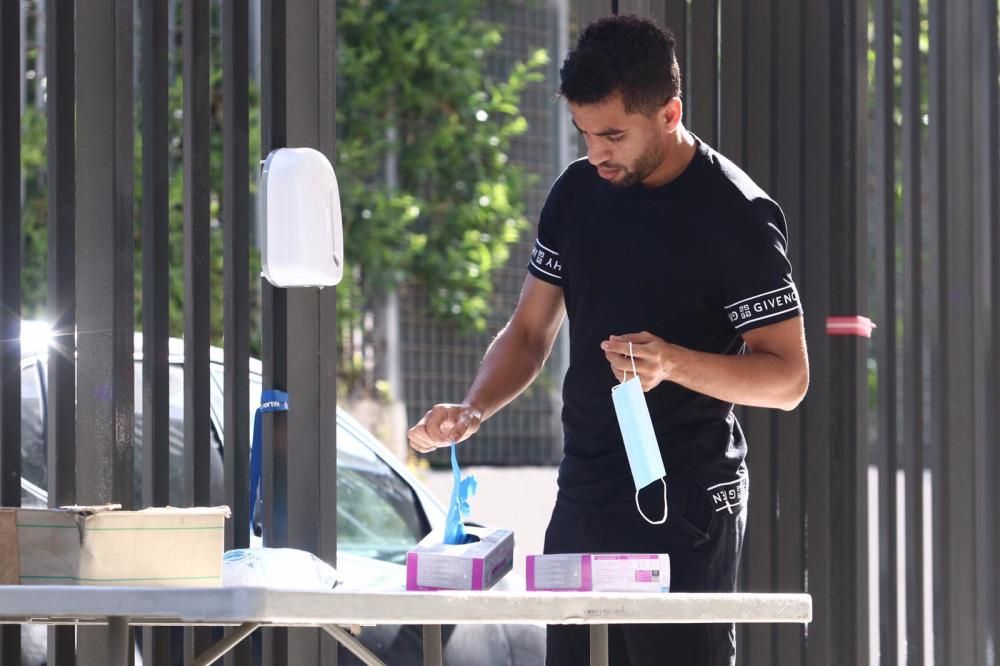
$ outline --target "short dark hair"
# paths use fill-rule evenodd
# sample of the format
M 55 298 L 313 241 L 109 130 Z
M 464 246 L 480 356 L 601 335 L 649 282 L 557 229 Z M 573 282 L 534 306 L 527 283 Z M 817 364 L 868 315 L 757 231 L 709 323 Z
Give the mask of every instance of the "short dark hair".
M 675 53 L 675 41 L 671 33 L 650 19 L 631 15 L 605 17 L 590 24 L 581 32 L 576 48 L 567 55 L 560 70 L 560 95 L 570 102 L 578 104 L 590 104 L 600 102 L 616 94 L 621 94 L 626 112 L 649 114 L 661 107 L 673 97 L 680 97 L 680 72 Z

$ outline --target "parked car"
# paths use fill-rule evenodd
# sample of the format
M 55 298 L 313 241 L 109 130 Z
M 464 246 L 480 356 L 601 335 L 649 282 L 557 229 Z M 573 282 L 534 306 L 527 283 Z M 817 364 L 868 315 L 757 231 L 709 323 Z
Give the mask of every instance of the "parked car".
M 344 410 L 337 408 L 337 517 L 338 573 L 349 586 L 372 589 L 399 587 L 405 582 L 405 553 L 431 530 L 443 527 L 447 513 L 427 489 L 375 438 Z M 47 507 L 46 366 L 48 360 L 47 327 L 40 322 L 24 322 L 22 333 L 21 387 L 22 391 L 22 506 Z M 442 628 L 445 664 L 464 665 L 539 664 L 544 661 L 544 631 L 540 626 L 508 625 L 463 625 Z M 183 341 L 170 339 L 169 397 L 170 504 L 183 506 Z M 422 632 L 420 626 L 381 626 L 364 628 L 360 640 L 387 664 L 414 664 L 422 661 Z M 224 367 L 222 349 L 211 348 L 211 435 L 212 439 L 211 504 L 223 504 Z M 142 442 L 142 392 L 141 334 L 135 336 L 135 468 L 136 506 L 141 496 Z M 45 664 L 45 628 L 26 626 L 23 635 L 24 664 Z M 261 363 L 250 359 L 250 401 L 261 394 Z M 524 589 L 511 574 L 499 583 L 500 589 Z M 340 664 L 362 663 L 341 647 Z M 252 423 L 256 405 L 251 404 L 248 416 Z

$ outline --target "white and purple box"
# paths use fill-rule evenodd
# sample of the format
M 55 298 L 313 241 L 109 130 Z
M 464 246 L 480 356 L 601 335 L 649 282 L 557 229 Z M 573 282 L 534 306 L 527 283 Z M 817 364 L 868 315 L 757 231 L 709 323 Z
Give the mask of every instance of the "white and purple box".
M 528 555 L 526 562 L 526 582 L 528 591 L 590 591 L 613 592 L 669 592 L 670 582 L 670 564 L 668 554 L 622 554 L 603 553 L 589 554 Z
M 473 542 L 459 545 L 447 545 L 442 542 L 442 532 L 436 531 L 432 532 L 407 553 L 407 574 L 406 589 L 422 591 L 433 590 L 485 590 L 490 588 L 513 568 L 514 534 L 509 530 L 465 525 L 466 533 L 479 539 Z

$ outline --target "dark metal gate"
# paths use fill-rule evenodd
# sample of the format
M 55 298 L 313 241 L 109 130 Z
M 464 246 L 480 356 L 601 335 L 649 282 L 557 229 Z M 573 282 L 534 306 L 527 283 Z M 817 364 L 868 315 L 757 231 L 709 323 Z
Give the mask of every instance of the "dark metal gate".
M 168 504 L 169 327 L 168 234 L 168 36 L 176 4 L 167 0 L 91 0 L 76 2 L 44 2 L 48 179 L 48 313 L 54 340 L 47 384 L 49 505 L 118 503 L 133 506 L 134 361 L 133 356 L 135 202 L 135 103 L 141 103 L 142 375 L 143 505 Z M 249 2 L 183 1 L 184 330 L 185 503 L 208 505 L 209 495 L 210 206 L 209 160 L 210 70 L 210 21 L 214 11 L 221 16 L 224 120 L 223 197 L 224 296 L 225 362 L 225 438 L 235 454 L 225 456 L 225 503 L 234 509 L 225 537 L 227 549 L 248 545 L 248 433 L 250 328 L 249 199 L 251 169 L 248 89 L 250 61 Z M 297 419 L 269 418 L 264 515 L 268 543 L 307 549 L 336 563 L 335 290 L 298 289 L 290 293 L 265 286 L 265 387 L 290 390 Z M 334 2 L 317 0 L 263 0 L 263 151 L 290 144 L 314 147 L 334 159 Z M 21 500 L 20 366 L 21 268 L 21 2 L 0 2 L 0 460 L 0 504 L 17 507 Z M 298 631 L 294 640 L 279 630 L 264 633 L 265 663 L 335 663 L 335 644 L 315 631 Z M 52 629 L 49 644 L 50 664 L 107 664 L 107 630 L 102 628 Z M 165 665 L 169 646 L 165 630 L 145 630 L 144 663 Z M 0 663 L 20 663 L 19 626 L 0 628 Z M 186 635 L 185 656 L 202 651 L 211 637 L 206 629 Z M 248 645 L 234 655 L 239 663 L 248 663 Z

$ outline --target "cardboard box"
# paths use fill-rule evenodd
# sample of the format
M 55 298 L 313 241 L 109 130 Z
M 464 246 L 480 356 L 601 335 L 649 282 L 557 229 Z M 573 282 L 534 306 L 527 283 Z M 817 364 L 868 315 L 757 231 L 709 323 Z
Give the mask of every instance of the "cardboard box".
M 669 556 L 665 554 L 603 554 L 590 554 L 528 555 L 526 562 L 526 583 L 528 591 L 591 591 L 614 592 L 669 592 L 670 574 Z
M 99 507 L 69 507 L 61 509 L 0 509 L 0 577 L 6 575 L 9 583 L 27 584 L 208 587 L 220 585 L 224 542 L 224 520 L 230 515 L 227 507 L 201 508 L 155 508 L 138 511 L 119 511 L 115 505 Z
M 478 541 L 460 545 L 444 545 L 442 532 L 432 532 L 407 554 L 407 590 L 487 590 L 513 568 L 514 535 L 511 530 L 465 526 L 467 534 L 477 537 Z

